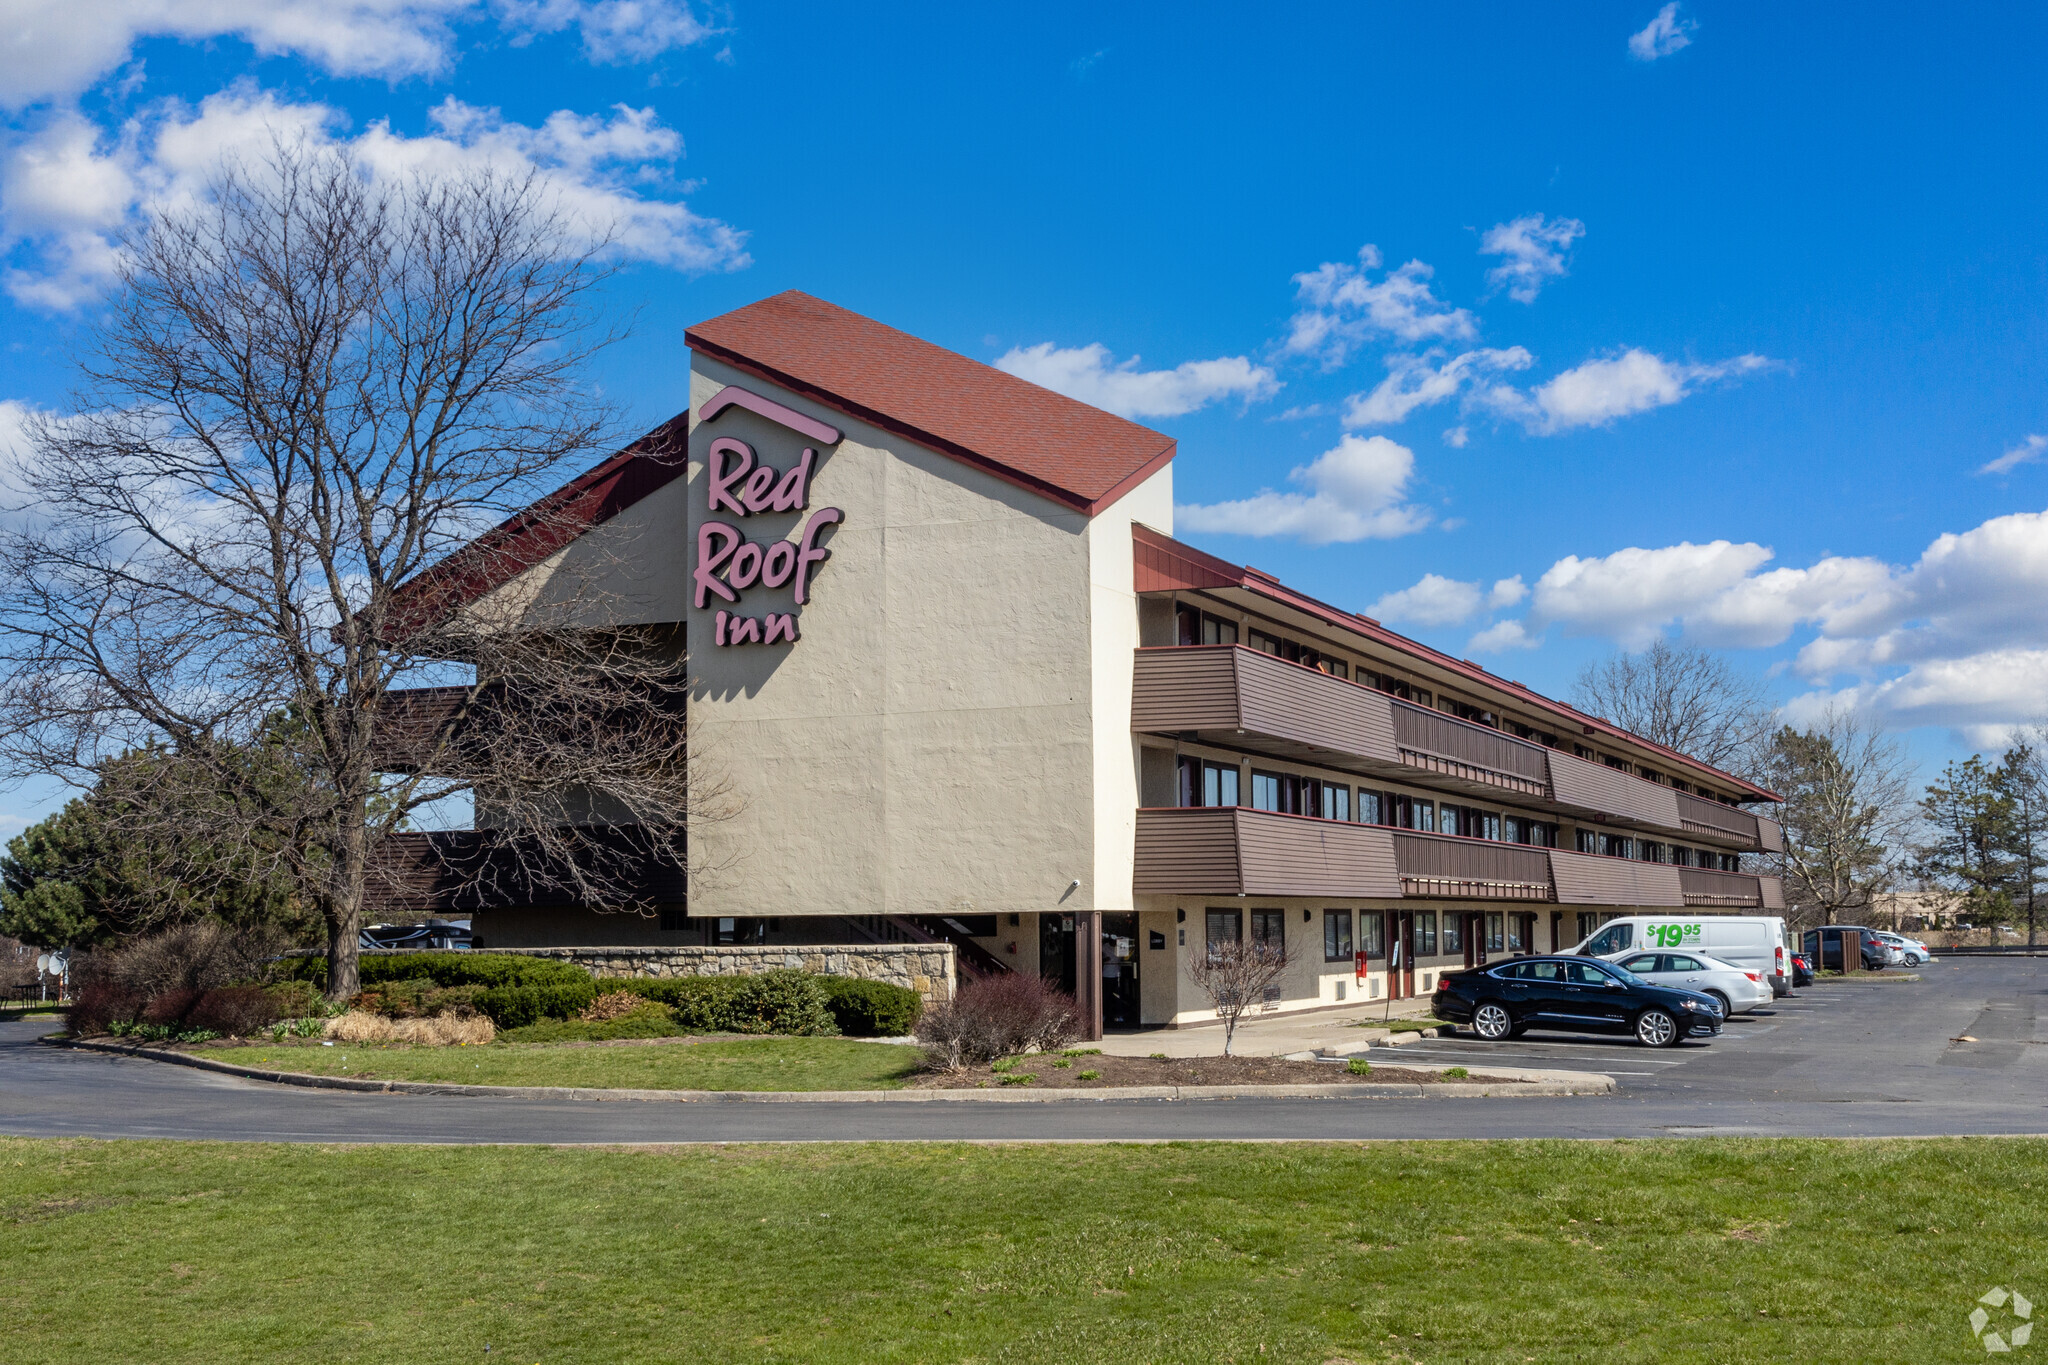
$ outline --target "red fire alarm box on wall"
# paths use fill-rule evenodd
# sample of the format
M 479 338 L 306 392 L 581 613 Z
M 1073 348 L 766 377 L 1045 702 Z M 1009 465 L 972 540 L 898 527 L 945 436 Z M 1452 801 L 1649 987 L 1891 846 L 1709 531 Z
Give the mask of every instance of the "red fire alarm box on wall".
M 1356 982 L 1361 986 L 1365 984 L 1369 965 L 1369 953 L 1363 950 L 1355 952 L 1355 970 Z

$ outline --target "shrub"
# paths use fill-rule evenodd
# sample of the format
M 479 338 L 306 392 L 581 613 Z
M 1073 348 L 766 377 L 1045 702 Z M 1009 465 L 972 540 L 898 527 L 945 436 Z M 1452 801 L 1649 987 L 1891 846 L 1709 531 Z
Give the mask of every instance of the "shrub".
M 1447 1069 L 1443 1074 L 1446 1080 L 1463 1080 L 1469 1078 L 1470 1073 L 1467 1068 L 1460 1066 L 1455 1066 Z
M 138 1019 L 147 1000 L 140 993 L 107 981 L 94 981 L 81 987 L 67 1012 L 69 1031 L 74 1036 L 82 1037 L 108 1033 L 114 1024 L 129 1025 Z
M 645 1001 L 639 1010 L 609 1021 L 589 1022 L 582 1020 L 547 1020 L 505 1031 L 499 1035 L 500 1041 L 542 1043 L 672 1037 L 686 1032 L 666 1007 L 652 1001 Z
M 1078 1078 L 1082 1080 L 1096 1080 L 1101 1078 L 1102 1072 L 1098 1069 L 1081 1070 L 1078 1074 Z
M 1075 1000 L 1034 973 L 1011 972 L 972 979 L 949 1002 L 925 1013 L 916 1026 L 916 1036 L 925 1048 L 928 1066 L 956 1071 L 970 1064 L 1029 1051 L 1055 1051 L 1071 1043 L 1079 1032 L 1079 1015 Z
M 589 1005 L 598 994 L 594 983 L 587 977 L 579 984 L 495 987 L 478 990 L 473 999 L 473 1008 L 501 1029 L 517 1028 L 544 1019 L 572 1019 Z
M 181 1024 L 204 992 L 194 989 L 172 989 L 154 995 L 143 1008 L 139 1022 L 154 1025 Z
M 267 987 L 276 1005 L 278 1018 L 287 1020 L 326 1014 L 326 1008 L 318 990 L 310 982 L 287 980 Z
M 667 1009 L 635 993 L 626 991 L 611 991 L 597 996 L 578 1016 L 581 1021 L 591 1023 L 603 1023 L 619 1019 L 652 1006 L 659 1009 L 664 1016 L 668 1015 Z
M 461 1016 L 477 1013 L 476 1001 L 486 988 L 473 985 L 443 987 L 426 977 L 387 981 L 359 992 L 351 1003 L 353 1008 L 394 1018 L 431 1017 L 450 1011 Z
M 812 1036 L 837 1034 L 838 1030 L 824 988 L 815 975 L 792 969 L 780 969 L 736 979 L 738 983 L 728 1004 L 727 1029 L 731 1032 Z
M 842 1034 L 861 1037 L 895 1037 L 911 1034 L 923 1010 L 923 1001 L 915 991 L 889 983 L 841 976 L 820 976 L 818 980 L 825 990 L 829 1007 Z
M 177 926 L 131 941 L 116 950 L 94 953 L 90 966 L 92 979 L 118 986 L 149 998 L 176 991 L 199 992 L 241 981 L 259 980 L 275 972 L 274 959 L 281 945 L 272 930 L 236 930 L 211 920 Z
M 1372 1070 L 1372 1065 L 1367 1059 L 1353 1057 L 1347 1060 L 1347 1069 L 1350 1074 L 1362 1076 L 1369 1075 Z
M 246 985 L 224 987 L 204 992 L 186 1011 L 183 1021 L 190 1029 L 204 1030 L 227 1036 L 252 1036 L 284 1017 L 278 998 L 263 986 Z

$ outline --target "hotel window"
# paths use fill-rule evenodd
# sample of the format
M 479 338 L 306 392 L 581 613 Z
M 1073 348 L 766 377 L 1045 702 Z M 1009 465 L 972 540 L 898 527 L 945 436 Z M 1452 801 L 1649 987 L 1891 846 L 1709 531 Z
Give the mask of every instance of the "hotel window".
M 1666 846 L 1659 842 L 1639 839 L 1636 843 L 1636 859 L 1647 862 L 1664 863 L 1669 861 Z
M 1415 919 L 1416 953 L 1417 957 L 1433 957 L 1437 955 L 1437 912 L 1425 910 L 1416 912 Z
M 1443 916 L 1442 929 L 1442 952 L 1447 955 L 1460 954 L 1463 950 L 1464 914 L 1457 912 L 1445 912 Z
M 1597 756 L 1595 751 L 1586 746 L 1574 743 L 1571 748 L 1575 756 L 1585 760 L 1594 760 Z
M 1278 774 L 1254 770 L 1252 774 L 1252 805 L 1255 809 L 1291 814 L 1303 814 L 1303 788 L 1318 786 L 1292 774 Z
M 1720 870 L 1730 872 L 1738 872 L 1740 868 L 1739 856 L 1732 854 L 1722 854 L 1719 859 L 1720 863 Z
M 1671 849 L 1671 862 L 1675 865 L 1683 867 L 1695 866 L 1693 849 L 1685 846 L 1673 845 Z
M 1532 845 L 1551 848 L 1557 848 L 1560 828 L 1556 823 L 1532 822 L 1525 822 L 1524 831 L 1525 837 L 1522 842 Z
M 1387 816 L 1387 803 L 1382 792 L 1360 788 L 1358 792 L 1358 818 L 1361 822 L 1376 825 L 1389 823 Z
M 1598 837 L 1595 831 L 1581 827 L 1576 830 L 1576 851 L 1586 854 L 1595 854 L 1599 852 L 1597 841 Z
M 1324 917 L 1324 945 L 1326 962 L 1350 962 L 1354 957 L 1352 912 L 1348 910 L 1326 910 Z
M 1235 909 L 1222 910 L 1210 908 L 1206 913 L 1206 944 L 1211 957 L 1215 956 L 1218 946 L 1225 943 L 1238 943 L 1241 939 L 1242 921 L 1241 912 Z
M 1263 955 L 1285 955 L 1285 923 L 1287 912 L 1278 910 L 1255 910 L 1251 912 L 1252 944 L 1254 952 Z
M 1602 755 L 1601 760 L 1606 766 L 1624 773 L 1631 773 L 1631 765 L 1627 760 L 1606 755 Z
M 1507 916 L 1508 952 L 1519 954 L 1526 951 L 1524 929 L 1527 918 L 1520 914 Z
M 1689 793 L 1692 789 L 1690 784 L 1685 781 L 1674 778 L 1672 778 L 1670 784 L 1675 791 Z
M 1239 769 L 1234 766 L 1184 756 L 1179 761 L 1179 805 L 1186 807 L 1199 806 L 1237 806 L 1239 802 Z
M 1488 812 L 1466 811 L 1466 833 L 1468 837 L 1499 841 L 1502 837 L 1501 817 L 1497 813 Z
M 1313 781 L 1306 784 L 1304 792 L 1305 800 L 1303 813 L 1324 819 L 1350 821 L 1350 789 L 1347 785 Z
M 1384 915 L 1380 910 L 1358 912 L 1358 940 L 1360 949 L 1368 953 L 1371 958 L 1384 960 L 1386 954 L 1384 924 Z
M 1512 843 L 1527 843 L 1531 841 L 1526 837 L 1529 822 L 1522 818 L 1510 815 L 1504 819 L 1505 841 Z
M 1634 840 L 1627 836 L 1602 833 L 1599 837 L 1599 851 L 1602 855 L 1627 859 L 1634 856 Z
M 1487 953 L 1494 954 L 1502 952 L 1504 947 L 1504 915 L 1498 911 L 1485 914 L 1485 933 L 1484 948 Z
M 1238 639 L 1238 627 L 1236 623 L 1183 604 L 1177 608 L 1177 641 L 1182 646 L 1205 645 L 1235 645 Z
M 1433 802 L 1410 797 L 1404 794 L 1389 794 L 1395 818 L 1392 822 L 1397 827 L 1427 832 L 1435 832 L 1435 808 Z
M 1456 836 L 1462 833 L 1464 811 L 1458 807 L 1446 804 L 1440 809 L 1440 833 Z

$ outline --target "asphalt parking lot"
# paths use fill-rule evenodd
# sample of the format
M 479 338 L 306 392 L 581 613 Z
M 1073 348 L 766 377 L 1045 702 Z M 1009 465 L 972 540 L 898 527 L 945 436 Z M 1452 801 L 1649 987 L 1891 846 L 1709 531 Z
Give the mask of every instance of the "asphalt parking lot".
M 1330 1140 L 1485 1137 L 1612 1138 L 1684 1135 L 1853 1136 L 2048 1133 L 2048 1048 L 2038 1006 L 2048 991 L 2048 958 L 1936 961 L 1909 984 L 1821 984 L 1754 1016 L 1737 1016 L 1716 1040 L 1655 1052 L 1627 1040 L 1537 1033 L 1494 1046 L 1466 1036 L 1409 1044 L 1386 1059 L 1596 1071 L 1617 1077 L 1614 1096 L 1500 1099 L 1343 1099 L 913 1104 L 596 1102 L 336 1093 L 270 1085 L 149 1062 L 54 1049 L 34 1042 L 46 1024 L 0 1024 L 0 1133 L 27 1136 L 161 1137 L 280 1141 L 633 1143 L 807 1140 Z

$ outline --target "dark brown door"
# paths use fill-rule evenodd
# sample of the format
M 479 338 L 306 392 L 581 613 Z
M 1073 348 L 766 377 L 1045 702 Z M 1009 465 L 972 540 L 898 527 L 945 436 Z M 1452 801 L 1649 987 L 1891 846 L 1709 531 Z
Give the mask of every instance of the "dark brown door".
M 1106 1028 L 1137 1028 L 1140 1022 L 1140 1001 L 1138 979 L 1138 919 L 1136 913 L 1104 913 L 1102 917 L 1101 956 L 1103 1023 Z

